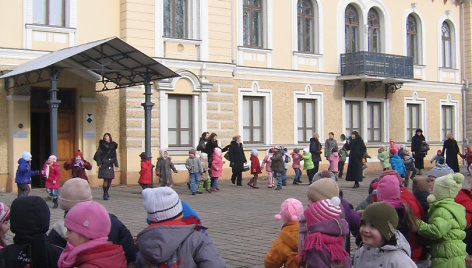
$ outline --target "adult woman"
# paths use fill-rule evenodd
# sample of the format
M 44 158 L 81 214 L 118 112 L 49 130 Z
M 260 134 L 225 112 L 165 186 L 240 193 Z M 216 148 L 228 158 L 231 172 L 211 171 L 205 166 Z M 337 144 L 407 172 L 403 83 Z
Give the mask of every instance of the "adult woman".
M 319 168 L 319 163 L 321 160 L 321 148 L 322 150 L 321 144 L 319 140 L 319 134 L 316 132 L 315 132 L 310 140 L 310 145 L 309 149 L 311 154 L 313 163 L 314 163 L 314 167 L 313 174 L 315 174 L 318 172 Z
M 444 142 L 442 152 L 443 157 L 445 153 L 446 155 L 446 164 L 456 172 L 460 172 L 459 167 L 459 165 L 457 155 L 459 154 L 460 150 L 458 146 L 457 142 L 454 138 L 452 133 L 448 133 L 448 137 Z
M 98 178 L 103 179 L 103 199 L 108 201 L 109 197 L 109 193 L 108 193 L 111 183 L 115 176 L 114 171 L 114 167 L 119 167 L 117 159 L 116 152 L 118 145 L 117 143 L 113 141 L 110 133 L 105 133 L 102 140 L 99 141 L 99 145 L 97 151 L 94 156 L 94 159 L 99 167 Z
M 196 147 L 197 151 L 204 151 L 206 144 L 208 141 L 210 134 L 209 132 L 203 132 L 200 138 L 198 146 Z
M 348 168 L 346 174 L 346 181 L 354 181 L 354 188 L 359 188 L 359 182 L 362 181 L 363 175 L 362 163 L 362 159 L 366 152 L 366 147 L 363 140 L 360 136 L 356 130 L 351 133 L 351 139 L 347 141 L 347 148 L 350 150 Z
M 216 133 L 211 133 L 208 138 L 207 141 L 207 142 L 203 151 L 204 152 L 208 155 L 208 167 L 210 171 L 211 169 L 211 164 L 213 159 L 213 155 L 214 149 L 218 147 L 219 148 L 218 144 L 217 135 Z
M 247 161 L 244 153 L 243 146 L 241 142 L 241 136 L 237 135 L 238 136 L 234 136 L 229 148 L 229 151 L 230 165 L 232 168 L 232 175 L 231 180 L 234 185 L 236 181 L 238 186 L 242 186 L 242 173 L 244 166 L 244 165 Z
M 416 131 L 416 135 L 412 137 L 411 148 L 412 153 L 415 160 L 415 166 L 418 170 L 418 171 L 417 175 L 421 175 L 421 170 L 424 169 L 424 158 L 426 155 L 427 151 L 425 151 L 425 147 L 426 143 L 425 138 L 423 135 L 423 131 L 421 129 L 417 129 Z

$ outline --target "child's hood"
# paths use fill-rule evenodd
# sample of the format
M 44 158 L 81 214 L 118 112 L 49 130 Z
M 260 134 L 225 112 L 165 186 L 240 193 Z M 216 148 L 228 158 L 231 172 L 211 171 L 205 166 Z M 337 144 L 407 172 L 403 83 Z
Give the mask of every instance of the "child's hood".
M 18 161 L 18 164 L 21 165 L 25 165 L 29 163 L 29 162 L 25 160 L 22 158 L 21 157 Z
M 404 237 L 400 231 L 396 230 L 395 231 L 394 235 L 395 237 L 397 242 L 396 245 L 385 245 L 380 248 L 383 251 L 399 251 L 399 250 L 403 251 L 409 256 L 411 256 L 411 249 L 409 244 L 405 237 Z

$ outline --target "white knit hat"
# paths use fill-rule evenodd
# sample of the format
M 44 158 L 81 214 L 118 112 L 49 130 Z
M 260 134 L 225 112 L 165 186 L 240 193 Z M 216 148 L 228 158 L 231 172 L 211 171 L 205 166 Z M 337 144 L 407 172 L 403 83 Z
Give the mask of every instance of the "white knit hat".
M 27 151 L 23 152 L 21 158 L 25 160 L 26 161 L 30 161 L 32 156 L 30 152 L 25 152 Z
M 177 216 L 182 213 L 182 205 L 178 195 L 172 188 L 168 187 L 160 187 L 156 188 L 148 188 L 143 190 L 142 193 L 144 201 L 143 203 L 146 210 L 148 214 L 148 220 L 151 222 L 160 222 L 175 218 Z

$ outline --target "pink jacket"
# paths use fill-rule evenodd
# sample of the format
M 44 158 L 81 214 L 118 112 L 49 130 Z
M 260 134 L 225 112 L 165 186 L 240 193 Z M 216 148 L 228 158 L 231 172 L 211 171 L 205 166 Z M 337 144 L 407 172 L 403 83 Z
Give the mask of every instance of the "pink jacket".
M 332 152 L 329 158 L 330 165 L 329 167 L 329 171 L 334 172 L 338 172 L 339 154 L 338 152 Z
M 213 158 L 211 166 L 211 173 L 210 173 L 212 178 L 220 178 L 222 175 L 222 168 L 223 164 L 222 155 L 217 153 L 215 150 L 213 153 Z
M 51 166 L 49 166 L 49 172 L 48 169 L 48 165 L 44 164 L 42 171 L 42 175 L 44 176 L 45 180 L 45 188 L 50 189 L 59 189 L 60 187 L 60 171 L 59 166 L 56 162 Z
M 300 165 L 301 157 L 299 153 L 292 152 L 291 155 L 293 161 L 292 164 L 292 168 L 300 168 Z
M 264 169 L 264 165 L 265 167 L 267 172 L 272 172 L 271 166 L 272 160 L 272 158 L 273 154 L 268 154 L 268 156 L 267 154 L 263 160 L 262 164 L 261 169 Z

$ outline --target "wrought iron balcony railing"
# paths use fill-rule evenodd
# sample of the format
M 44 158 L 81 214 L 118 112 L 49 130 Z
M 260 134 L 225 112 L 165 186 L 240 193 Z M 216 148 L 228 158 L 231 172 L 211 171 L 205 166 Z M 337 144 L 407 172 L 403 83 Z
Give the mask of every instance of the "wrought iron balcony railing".
M 341 76 L 354 75 L 364 75 L 390 78 L 413 79 L 413 58 L 411 57 L 363 51 L 358 52 L 341 54 Z

